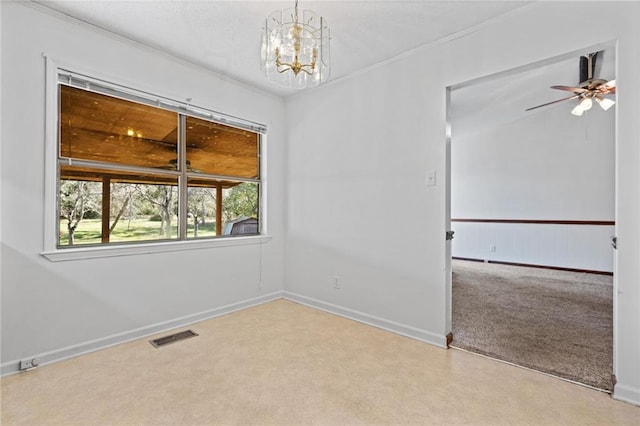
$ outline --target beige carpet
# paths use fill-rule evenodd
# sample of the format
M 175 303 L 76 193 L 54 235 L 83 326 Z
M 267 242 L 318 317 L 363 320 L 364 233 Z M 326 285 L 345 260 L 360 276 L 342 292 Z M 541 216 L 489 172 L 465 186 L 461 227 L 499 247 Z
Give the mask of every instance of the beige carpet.
M 189 326 L 199 335 L 155 350 L 146 339 L 128 343 L 2 379 L 2 425 L 63 425 L 68 426 L 119 425 L 375 425 L 440 425 L 451 424 L 504 425 L 637 425 L 640 408 L 611 399 L 609 395 L 547 376 L 460 351 L 443 349 L 284 300 L 279 300 Z
M 453 346 L 486 355 L 606 390 L 611 390 L 613 333 L 612 328 L 612 276 L 454 260 L 453 267 Z

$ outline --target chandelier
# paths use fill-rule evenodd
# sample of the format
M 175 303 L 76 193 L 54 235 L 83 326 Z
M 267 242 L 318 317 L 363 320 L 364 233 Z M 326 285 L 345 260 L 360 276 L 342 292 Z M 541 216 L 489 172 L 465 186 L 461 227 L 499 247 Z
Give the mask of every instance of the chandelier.
M 262 38 L 262 67 L 269 81 L 284 87 L 298 89 L 317 86 L 327 80 L 329 76 L 329 28 L 326 20 L 312 11 L 306 10 L 298 11 L 298 1 L 296 0 L 295 7 L 273 12 L 267 17 Z

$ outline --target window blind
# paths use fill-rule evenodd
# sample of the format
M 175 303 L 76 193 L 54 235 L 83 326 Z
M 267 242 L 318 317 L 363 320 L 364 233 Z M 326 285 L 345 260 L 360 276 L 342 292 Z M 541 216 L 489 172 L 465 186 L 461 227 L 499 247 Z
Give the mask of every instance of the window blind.
M 210 121 L 258 133 L 265 134 L 267 130 L 266 126 L 264 125 L 229 115 L 194 106 L 188 103 L 162 97 L 146 92 L 115 84 L 93 78 L 67 70 L 58 69 L 58 83 L 122 99 L 156 107 Z

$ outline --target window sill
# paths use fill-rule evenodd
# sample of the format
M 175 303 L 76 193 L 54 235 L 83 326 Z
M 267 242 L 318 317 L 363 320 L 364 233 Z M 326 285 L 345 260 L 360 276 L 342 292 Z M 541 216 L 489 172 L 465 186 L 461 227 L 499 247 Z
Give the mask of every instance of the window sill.
M 263 244 L 271 240 L 272 236 L 267 235 L 262 236 L 232 237 L 214 239 L 149 243 L 126 245 L 98 246 L 63 249 L 58 249 L 42 252 L 41 255 L 53 262 L 79 260 L 109 257 L 123 256 L 192 250 L 213 248 L 234 246 Z

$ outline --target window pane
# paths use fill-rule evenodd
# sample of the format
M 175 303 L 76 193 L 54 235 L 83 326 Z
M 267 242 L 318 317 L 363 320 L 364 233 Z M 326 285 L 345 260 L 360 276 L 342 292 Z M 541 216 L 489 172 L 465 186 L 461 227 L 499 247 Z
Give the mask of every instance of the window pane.
M 187 237 L 192 238 L 197 238 L 230 235 L 254 235 L 259 234 L 258 218 L 259 210 L 259 185 L 255 183 L 224 181 L 215 181 L 193 178 L 189 180 L 188 199 L 188 214 Z
M 178 201 L 177 188 L 177 178 L 173 176 L 125 173 L 121 171 L 90 169 L 77 167 L 63 166 L 60 170 L 59 213 L 60 214 L 58 246 L 71 246 L 119 242 L 137 242 L 177 238 L 178 232 L 177 205 Z
M 177 134 L 178 115 L 173 112 L 60 84 L 60 157 L 106 162 L 123 165 L 169 169 L 175 169 L 177 154 Z
M 187 165 L 188 171 L 200 173 L 247 178 L 259 178 L 259 139 L 257 133 L 239 129 L 208 121 L 191 117 L 186 117 L 187 153 Z
M 245 182 L 223 190 L 223 201 L 222 205 L 223 209 L 222 214 L 224 223 L 223 226 L 223 235 L 247 235 L 259 233 L 258 219 L 259 191 L 259 185 L 256 183 L 249 183 Z

